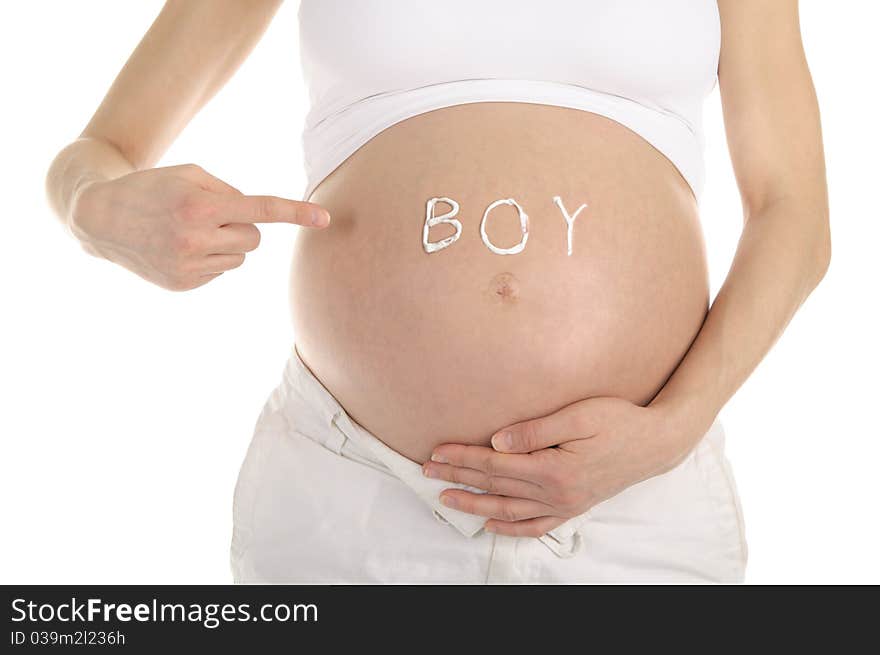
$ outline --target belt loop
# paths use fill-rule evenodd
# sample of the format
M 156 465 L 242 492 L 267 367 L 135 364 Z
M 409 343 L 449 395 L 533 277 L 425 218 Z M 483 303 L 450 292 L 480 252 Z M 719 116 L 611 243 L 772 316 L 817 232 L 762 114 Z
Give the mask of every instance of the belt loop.
M 558 557 L 562 559 L 567 559 L 575 556 L 583 548 L 583 538 L 580 531 L 575 531 L 569 538 L 564 541 L 560 541 L 547 534 L 540 536 L 539 540 Z
M 571 558 L 582 550 L 584 538 L 582 533 L 586 522 L 592 517 L 593 507 L 585 512 L 570 519 L 565 523 L 537 538 L 559 558 Z
M 337 422 L 337 418 L 341 415 L 341 409 L 331 414 L 329 421 L 331 429 L 326 442 L 327 447 L 337 455 L 341 455 L 343 446 L 348 439 L 348 438 Z

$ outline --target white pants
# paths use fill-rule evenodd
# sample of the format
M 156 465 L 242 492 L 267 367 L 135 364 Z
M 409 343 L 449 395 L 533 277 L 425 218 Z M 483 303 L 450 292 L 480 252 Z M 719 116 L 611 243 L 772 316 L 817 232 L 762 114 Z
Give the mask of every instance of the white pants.
M 686 460 L 671 471 L 635 485 L 540 538 L 495 535 L 480 528 L 484 519 L 451 510 L 439 504 L 438 492 L 455 484 L 422 477 L 420 464 L 401 456 L 351 419 L 337 401 L 303 363 L 294 346 L 280 385 L 271 394 L 260 416 L 234 491 L 231 564 L 235 582 L 272 583 L 507 583 L 740 582 L 744 577 L 747 549 L 738 494 L 724 450 L 724 432 L 717 421 Z

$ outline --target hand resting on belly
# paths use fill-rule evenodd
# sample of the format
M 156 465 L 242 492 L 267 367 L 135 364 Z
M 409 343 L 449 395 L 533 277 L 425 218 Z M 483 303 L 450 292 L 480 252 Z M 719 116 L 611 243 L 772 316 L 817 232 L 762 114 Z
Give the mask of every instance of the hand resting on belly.
M 685 456 L 694 437 L 676 425 L 673 416 L 661 409 L 642 407 L 624 399 L 599 397 L 577 401 L 550 415 L 503 427 L 491 437 L 491 447 L 458 443 L 440 444 L 422 468 L 424 476 L 465 484 L 484 491 L 480 494 L 454 488 L 441 493 L 441 502 L 449 507 L 488 518 L 485 530 L 513 536 L 540 536 L 636 483 L 668 470 Z M 503 256 L 523 252 L 529 236 L 529 216 L 514 198 L 496 200 L 485 209 L 480 226 L 481 240 L 490 251 Z M 427 201 L 422 246 L 428 254 L 448 248 L 462 236 L 463 227 L 457 216 L 461 205 L 449 197 L 433 197 Z M 522 235 L 519 243 L 503 249 L 490 242 L 485 225 L 492 209 L 508 204 L 517 210 Z M 489 284 L 502 302 L 515 302 L 518 292 L 514 275 L 502 272 Z M 567 256 L 572 255 L 572 233 L 575 219 L 588 206 L 584 202 L 571 216 L 558 195 L 552 199 L 562 213 L 567 230 Z M 455 233 L 436 242 L 429 241 L 429 229 L 442 224 L 452 225 Z M 435 208 L 440 201 L 450 205 L 451 211 L 436 217 Z

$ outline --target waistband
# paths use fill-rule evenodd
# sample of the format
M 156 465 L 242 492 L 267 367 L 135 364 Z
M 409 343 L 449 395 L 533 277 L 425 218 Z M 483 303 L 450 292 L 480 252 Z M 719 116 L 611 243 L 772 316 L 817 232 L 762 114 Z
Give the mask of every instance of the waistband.
M 278 407 L 296 431 L 339 455 L 352 450 L 357 457 L 399 479 L 429 506 L 436 518 L 451 525 L 466 537 L 472 537 L 482 530 L 486 518 L 449 508 L 439 502 L 439 495 L 444 489 L 457 488 L 484 494 L 484 490 L 453 482 L 425 477 L 420 464 L 398 453 L 351 418 L 330 391 L 322 384 L 305 363 L 294 344 L 284 372 L 282 384 L 276 389 Z M 570 519 L 539 538 L 557 555 L 563 557 L 572 556 L 580 547 L 579 529 L 590 517 L 591 510 Z M 723 438 L 720 423 L 716 421 L 707 437 Z

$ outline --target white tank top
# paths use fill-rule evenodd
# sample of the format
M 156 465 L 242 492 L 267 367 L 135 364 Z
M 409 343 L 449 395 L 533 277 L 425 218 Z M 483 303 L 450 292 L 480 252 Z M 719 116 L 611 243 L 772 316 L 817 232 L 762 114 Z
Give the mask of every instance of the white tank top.
M 301 61 L 311 103 L 302 135 L 307 179 L 305 199 L 323 179 L 372 137 L 402 120 L 431 110 L 465 103 L 503 101 L 545 104 L 584 110 L 610 118 L 637 133 L 672 161 L 698 197 L 704 180 L 702 104 L 716 83 L 720 40 L 720 19 L 715 0 L 301 0 L 299 11 Z

